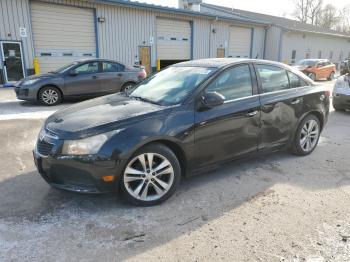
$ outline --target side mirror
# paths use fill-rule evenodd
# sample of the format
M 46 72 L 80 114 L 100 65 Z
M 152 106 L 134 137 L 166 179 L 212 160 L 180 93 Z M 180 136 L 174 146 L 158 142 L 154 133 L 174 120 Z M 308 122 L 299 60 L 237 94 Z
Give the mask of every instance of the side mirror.
M 209 93 L 205 93 L 201 98 L 201 104 L 200 108 L 203 109 L 208 109 L 224 104 L 225 100 L 225 97 L 222 95 L 216 92 L 207 92 Z
M 72 76 L 77 76 L 79 73 L 77 71 L 73 70 L 69 72 L 69 75 Z

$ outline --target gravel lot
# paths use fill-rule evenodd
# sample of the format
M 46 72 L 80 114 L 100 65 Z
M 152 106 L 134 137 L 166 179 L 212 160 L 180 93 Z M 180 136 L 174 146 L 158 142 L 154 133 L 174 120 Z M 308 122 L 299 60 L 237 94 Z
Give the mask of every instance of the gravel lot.
M 215 260 L 236 261 L 350 261 L 350 163 L 349 159 L 350 145 L 350 112 L 331 112 L 329 121 L 322 135 L 318 148 L 308 157 L 298 157 L 282 152 L 230 164 L 214 171 L 184 180 L 178 192 L 164 204 L 155 207 L 137 208 L 125 204 L 114 195 L 81 195 L 51 189 L 39 176 L 32 160 L 31 151 L 43 120 L 54 111 L 70 104 L 49 108 L 17 101 L 10 90 L 0 89 L 0 183 L 0 261 L 119 261 L 123 260 L 138 261 L 211 261 Z M 323 82 L 331 88 L 333 82 Z

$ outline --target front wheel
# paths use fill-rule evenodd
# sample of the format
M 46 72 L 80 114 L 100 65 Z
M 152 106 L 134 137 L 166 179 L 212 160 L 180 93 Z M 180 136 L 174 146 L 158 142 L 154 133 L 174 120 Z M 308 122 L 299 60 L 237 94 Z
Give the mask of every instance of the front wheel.
M 51 106 L 61 103 L 62 99 L 61 93 L 56 87 L 50 86 L 46 86 L 40 90 L 38 97 L 40 102 L 44 105 Z
M 179 162 L 175 154 L 167 147 L 161 144 L 150 144 L 140 150 L 133 155 L 126 165 L 124 172 L 121 178 L 120 188 L 123 196 L 129 203 L 140 206 L 149 206 L 158 204 L 169 198 L 175 191 L 181 179 L 181 170 Z
M 311 78 L 314 82 L 316 79 L 316 74 L 312 73 L 311 73 L 308 75 L 310 79 Z
M 335 75 L 334 71 L 333 73 L 332 71 L 330 75 L 328 78 L 328 80 L 333 80 Z
M 127 82 L 129 83 L 125 83 L 121 88 L 121 92 L 123 92 L 127 91 L 131 89 L 135 86 L 135 84 L 131 82 Z
M 314 115 L 307 115 L 301 122 L 297 130 L 293 141 L 292 148 L 292 152 L 295 154 L 303 156 L 303 155 L 307 155 L 313 152 L 313 151 L 316 147 L 319 140 L 321 130 L 320 123 L 319 119 Z

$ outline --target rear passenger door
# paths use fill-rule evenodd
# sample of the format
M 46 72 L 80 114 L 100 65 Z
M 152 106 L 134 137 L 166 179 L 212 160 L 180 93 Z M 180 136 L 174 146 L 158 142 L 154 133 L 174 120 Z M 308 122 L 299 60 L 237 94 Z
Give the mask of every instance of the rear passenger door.
M 101 91 L 106 94 L 119 92 L 122 84 L 124 83 L 123 79 L 125 72 L 125 66 L 121 64 L 114 62 L 102 62 L 102 72 L 100 78 L 101 87 Z
M 259 136 L 258 149 L 270 148 L 282 145 L 288 142 L 302 113 L 303 101 L 303 97 L 298 95 L 298 91 L 296 87 L 303 85 L 303 80 L 293 73 L 288 71 L 283 68 L 274 65 L 262 64 L 256 64 L 255 67 L 258 78 L 258 82 L 260 95 L 261 111 L 261 127 Z

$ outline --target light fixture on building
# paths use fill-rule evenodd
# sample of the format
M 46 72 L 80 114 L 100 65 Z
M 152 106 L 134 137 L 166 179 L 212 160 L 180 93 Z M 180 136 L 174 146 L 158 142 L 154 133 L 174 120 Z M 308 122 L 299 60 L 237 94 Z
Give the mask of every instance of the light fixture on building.
M 105 22 L 105 17 L 98 17 L 98 22 L 103 23 Z
M 218 31 L 214 28 L 212 30 L 213 35 L 214 34 Z

